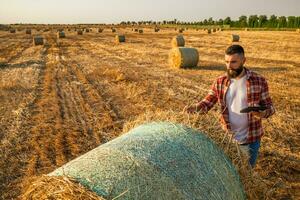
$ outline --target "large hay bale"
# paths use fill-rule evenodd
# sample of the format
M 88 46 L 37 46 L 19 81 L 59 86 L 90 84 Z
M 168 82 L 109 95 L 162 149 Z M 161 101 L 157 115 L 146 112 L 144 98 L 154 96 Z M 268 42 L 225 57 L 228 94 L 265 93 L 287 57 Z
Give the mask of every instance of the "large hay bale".
M 88 32 L 86 33 L 90 32 L 90 29 L 85 29 L 85 32 Z
M 296 32 L 300 33 L 300 29 L 297 29 Z
M 174 47 L 184 47 L 185 45 L 185 41 L 183 36 L 182 35 L 178 35 L 178 36 L 173 37 L 171 43 L 173 48 Z
M 25 33 L 27 34 L 31 34 L 32 33 L 31 29 L 26 29 Z
M 133 129 L 129 132 L 107 143 L 100 146 L 68 163 L 48 175 L 51 176 L 67 176 L 75 179 L 83 185 L 101 196 L 108 199 L 159 199 L 163 200 L 180 199 L 203 199 L 207 200 L 212 199 L 242 200 L 246 198 L 239 176 L 234 167 L 222 150 L 206 136 L 200 132 L 182 125 L 162 122 L 145 124 Z
M 199 55 L 198 50 L 194 48 L 182 47 L 177 47 L 179 48 L 174 48 L 170 51 L 169 56 L 169 63 L 171 67 L 180 68 L 187 68 L 196 67 L 198 63 L 199 59 Z
M 161 30 L 157 27 L 155 27 L 154 32 L 159 32 Z
M 144 32 L 143 29 L 139 29 L 138 33 L 139 31 L 139 34 L 142 34 Z
M 232 34 L 231 38 L 232 40 L 232 42 L 239 42 L 240 38 L 240 36 L 236 34 Z
M 43 45 L 44 44 L 44 40 L 42 36 L 35 36 L 33 39 L 33 44 L 36 45 Z
M 211 29 L 207 29 L 207 33 L 210 34 L 211 34 L 212 30 L 211 32 Z
M 216 32 L 216 28 L 214 28 L 213 27 L 212 32 Z
M 178 32 L 181 33 L 185 32 L 184 31 L 183 27 L 182 29 L 181 27 Z
M 57 37 L 60 38 L 65 38 L 66 36 L 65 37 L 65 32 L 61 31 L 57 33 Z
M 14 29 L 10 29 L 10 33 L 16 33 L 16 30 Z
M 114 28 L 111 29 L 113 34 L 114 33 L 116 32 L 116 29 Z
M 98 33 L 102 33 L 104 29 L 100 28 L 98 28 Z
M 77 34 L 79 35 L 83 35 L 83 31 L 81 30 L 77 30 Z
M 125 42 L 125 35 L 116 35 L 115 38 L 115 40 L 117 44 Z

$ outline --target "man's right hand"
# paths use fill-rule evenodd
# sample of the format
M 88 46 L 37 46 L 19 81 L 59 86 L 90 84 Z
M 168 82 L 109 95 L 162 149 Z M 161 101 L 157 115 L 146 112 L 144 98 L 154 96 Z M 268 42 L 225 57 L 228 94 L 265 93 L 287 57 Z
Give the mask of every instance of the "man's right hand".
M 184 107 L 183 111 L 186 112 L 190 114 L 194 114 L 194 113 L 198 112 L 198 106 L 195 104 L 191 105 L 188 105 Z

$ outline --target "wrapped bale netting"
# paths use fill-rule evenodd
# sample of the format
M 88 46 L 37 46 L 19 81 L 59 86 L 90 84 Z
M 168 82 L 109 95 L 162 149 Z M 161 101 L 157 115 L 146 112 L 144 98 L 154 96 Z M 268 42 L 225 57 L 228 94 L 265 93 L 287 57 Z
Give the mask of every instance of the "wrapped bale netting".
M 65 38 L 66 36 L 65 37 L 65 32 L 61 31 L 57 33 L 57 37 L 60 38 Z
M 223 152 L 206 136 L 200 132 L 182 125 L 163 122 L 155 122 L 142 125 L 133 129 L 127 133 L 107 143 L 100 146 L 68 163 L 48 175 L 51 176 L 67 176 L 75 179 L 83 185 L 105 199 L 151 199 L 171 200 L 175 199 L 179 200 L 184 199 L 242 200 L 246 198 L 240 178 L 232 164 Z
M 171 43 L 173 48 L 174 47 L 184 47 L 185 45 L 185 41 L 183 36 L 182 35 L 178 35 L 178 36 L 173 37 Z
M 126 42 L 125 41 L 125 35 L 116 35 L 115 38 L 115 40 L 117 44 L 122 43 Z
M 235 34 L 232 34 L 231 38 L 232 42 L 239 42 L 240 38 L 240 36 Z
M 33 44 L 36 45 L 43 45 L 44 44 L 44 40 L 42 36 L 35 36 L 33 39 Z
M 194 48 L 182 47 L 177 47 L 179 48 L 174 48 L 170 51 L 169 56 L 169 63 L 171 67 L 180 68 L 187 68 L 196 67 L 198 63 L 199 59 L 199 55 L 198 50 Z

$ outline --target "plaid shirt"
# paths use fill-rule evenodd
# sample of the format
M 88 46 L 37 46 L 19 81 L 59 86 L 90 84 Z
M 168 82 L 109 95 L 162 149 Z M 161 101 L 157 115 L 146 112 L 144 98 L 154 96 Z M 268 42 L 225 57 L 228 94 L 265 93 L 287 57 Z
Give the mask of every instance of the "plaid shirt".
M 230 132 L 229 112 L 226 103 L 226 93 L 228 88 L 230 84 L 230 79 L 227 78 L 227 75 L 223 75 L 218 78 L 213 84 L 207 96 L 201 101 L 197 105 L 199 111 L 206 113 L 218 102 L 221 108 L 221 119 L 220 119 L 223 129 Z M 248 106 L 258 106 L 263 105 L 267 107 L 266 114 L 263 118 L 267 118 L 275 113 L 274 107 L 273 107 L 271 99 L 269 95 L 267 82 L 265 78 L 250 70 L 246 68 L 245 69 L 247 81 L 246 83 L 247 91 L 247 100 Z M 248 128 L 247 143 L 251 143 L 256 141 L 260 139 L 263 134 L 262 120 L 254 117 L 252 113 L 248 113 Z

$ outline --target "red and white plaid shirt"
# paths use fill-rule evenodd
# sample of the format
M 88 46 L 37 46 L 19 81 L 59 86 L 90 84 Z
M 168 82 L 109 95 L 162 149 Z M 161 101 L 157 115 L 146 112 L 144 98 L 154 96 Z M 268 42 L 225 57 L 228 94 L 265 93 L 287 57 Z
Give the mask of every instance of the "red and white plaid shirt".
M 226 93 L 228 88 L 230 84 L 230 79 L 227 78 L 227 75 L 223 75 L 218 78 L 213 84 L 207 96 L 201 101 L 197 105 L 199 111 L 206 113 L 218 102 L 221 108 L 221 123 L 224 130 L 230 131 L 229 112 L 226 103 Z M 267 118 L 275 113 L 275 111 L 271 99 L 269 95 L 267 82 L 265 78 L 258 74 L 246 68 L 245 69 L 247 81 L 246 83 L 247 87 L 247 100 L 248 106 L 259 106 L 263 105 L 267 107 L 266 114 L 263 118 Z M 248 128 L 247 143 L 251 143 L 261 138 L 263 134 L 262 120 L 254 117 L 252 113 L 248 113 Z

